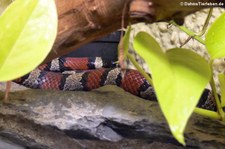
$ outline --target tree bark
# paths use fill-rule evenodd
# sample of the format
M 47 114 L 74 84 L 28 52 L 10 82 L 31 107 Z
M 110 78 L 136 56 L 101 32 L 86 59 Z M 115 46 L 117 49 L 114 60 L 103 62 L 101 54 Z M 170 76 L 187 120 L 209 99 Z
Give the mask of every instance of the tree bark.
M 44 62 L 48 62 L 54 58 L 61 56 L 68 53 L 85 44 L 95 39 L 97 39 L 121 28 L 122 13 L 123 7 L 127 8 L 125 15 L 125 28 L 128 22 L 129 14 L 128 9 L 132 0 L 115 0 L 111 1 L 105 0 L 55 0 L 58 12 L 59 23 L 58 24 L 58 34 L 54 45 L 52 50 Z M 147 4 L 151 12 L 151 16 L 152 18 L 151 23 L 157 21 L 165 21 L 173 19 L 180 20 L 178 19 L 183 19 L 186 15 L 206 7 L 207 6 L 187 6 L 181 5 L 181 0 L 141 0 L 143 1 L 147 1 L 146 5 Z M 219 0 L 201 0 L 201 2 L 219 2 Z M 200 0 L 188 0 L 184 2 L 198 2 Z M 127 2 L 128 6 L 125 6 Z

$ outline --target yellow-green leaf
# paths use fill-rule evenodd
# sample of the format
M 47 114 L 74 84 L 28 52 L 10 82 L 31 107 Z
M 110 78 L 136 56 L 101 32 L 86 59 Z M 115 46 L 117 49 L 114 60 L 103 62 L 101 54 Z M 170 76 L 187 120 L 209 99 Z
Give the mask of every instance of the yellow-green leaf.
M 188 120 L 197 104 L 200 97 L 205 87 L 209 81 L 211 76 L 210 68 L 207 62 L 201 57 L 195 53 L 189 50 L 185 49 L 178 48 L 170 49 L 167 53 L 163 52 L 159 45 L 155 40 L 155 39 L 145 32 L 141 32 L 137 34 L 134 40 L 134 47 L 137 52 L 147 63 L 149 67 L 152 74 L 153 83 L 160 106 L 168 122 L 173 135 L 180 143 L 184 144 L 184 140 L 183 133 Z
M 57 32 L 57 15 L 56 8 L 54 0 L 16 0 L 4 11 L 0 17 L 0 77 L 0 81 L 6 81 L 11 80 L 26 74 L 39 65 L 44 59 L 47 55 L 51 49 L 55 39 Z
M 206 47 L 211 57 L 211 59 L 213 59 L 225 57 L 225 13 L 223 13 L 211 26 L 206 35 L 206 42 L 205 40 Z
M 131 42 L 129 42 L 131 30 L 131 28 L 132 30 L 131 25 L 129 25 L 123 38 L 124 50 L 124 52 L 125 56 L 128 52 L 129 48 L 129 43 Z
M 219 74 L 218 76 L 220 84 L 221 98 L 221 106 L 224 107 L 225 107 L 225 75 L 223 74 Z

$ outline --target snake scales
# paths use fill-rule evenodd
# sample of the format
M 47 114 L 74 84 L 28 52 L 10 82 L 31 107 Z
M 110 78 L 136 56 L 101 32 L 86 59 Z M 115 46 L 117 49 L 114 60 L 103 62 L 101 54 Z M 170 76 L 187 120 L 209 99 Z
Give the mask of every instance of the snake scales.
M 14 81 L 15 82 L 30 88 L 39 89 L 65 90 L 68 91 L 76 91 L 80 90 L 87 91 L 98 88 L 105 85 L 116 85 L 122 88 L 126 91 L 132 94 L 148 100 L 156 100 L 156 96 L 152 87 L 140 73 L 136 70 L 128 69 L 124 70 L 124 76 L 122 77 L 121 69 L 112 61 L 111 60 L 98 57 L 86 58 L 80 58 L 69 57 L 65 58 L 59 58 L 55 59 L 51 62 L 40 66 L 34 70 L 30 73 Z M 197 106 L 203 108 L 212 110 L 216 110 L 215 106 L 216 107 L 210 91 L 205 89 Z

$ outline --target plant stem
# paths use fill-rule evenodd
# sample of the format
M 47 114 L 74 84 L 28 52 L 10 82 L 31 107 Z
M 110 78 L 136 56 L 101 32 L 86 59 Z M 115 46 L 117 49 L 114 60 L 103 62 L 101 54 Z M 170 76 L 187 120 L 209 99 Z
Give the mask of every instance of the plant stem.
M 184 26 L 180 26 L 177 24 L 175 23 L 177 22 L 171 21 L 170 23 L 177 27 L 181 30 L 185 32 L 186 34 L 190 36 L 185 43 L 186 43 L 192 38 L 196 39 L 198 41 L 204 45 L 205 45 L 205 42 L 201 37 L 206 31 L 209 24 L 209 21 L 212 15 L 213 9 L 214 8 L 210 8 L 209 11 L 209 12 L 206 19 L 202 29 L 199 33 L 195 33 L 191 31 L 185 27 Z
M 177 27 L 188 35 L 192 37 L 198 41 L 202 44 L 205 45 L 205 42 L 200 36 L 196 35 L 197 34 L 191 31 L 185 27 L 184 26 L 180 26 L 173 21 L 170 21 L 170 25 L 171 24 Z
M 133 64 L 137 69 L 145 78 L 150 84 L 153 88 L 153 84 L 152 80 L 148 74 L 142 69 L 136 61 L 131 55 L 130 53 L 127 53 L 127 56 L 128 58 Z
M 3 101 L 4 103 L 8 103 L 9 102 L 8 99 L 9 93 L 11 88 L 11 84 L 12 82 L 11 81 L 7 81 L 6 84 L 5 96 Z
M 212 15 L 213 9 L 214 8 L 210 8 L 209 11 L 208 15 L 206 19 L 202 29 L 201 32 L 200 32 L 195 35 L 201 36 L 205 33 L 209 24 L 209 21 Z
M 195 108 L 194 111 L 196 113 L 200 115 L 214 119 L 220 120 L 221 119 L 221 115 L 216 112 L 212 111 L 199 108 Z
M 225 121 L 225 113 L 224 113 L 221 105 L 220 100 L 217 93 L 215 82 L 213 76 L 213 74 L 210 82 L 210 85 L 212 89 L 212 92 L 216 102 L 216 107 L 217 105 L 218 112 L 221 117 L 222 121 Z M 213 60 L 210 60 L 210 69 L 213 70 Z

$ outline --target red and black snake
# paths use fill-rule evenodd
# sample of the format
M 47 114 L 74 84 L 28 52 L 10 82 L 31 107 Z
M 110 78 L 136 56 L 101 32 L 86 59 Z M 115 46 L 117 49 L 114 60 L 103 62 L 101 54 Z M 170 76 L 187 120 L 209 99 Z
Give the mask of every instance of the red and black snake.
M 156 100 L 156 96 L 152 87 L 146 80 L 137 70 L 129 69 L 123 70 L 123 78 L 120 67 L 116 67 L 116 63 L 108 59 L 98 57 L 88 58 L 78 58 L 70 57 L 62 58 L 64 57 L 55 59 L 49 63 L 40 66 L 34 70 L 30 73 L 14 81 L 15 82 L 30 88 L 39 89 L 63 90 L 66 91 L 78 91 L 80 90 L 87 91 L 98 88 L 105 85 L 116 85 L 122 88 L 126 91 L 132 94 L 148 100 Z M 215 104 L 212 99 L 211 93 L 209 90 L 205 90 L 198 104 L 198 108 L 199 107 L 212 110 L 216 110 L 215 108 Z

